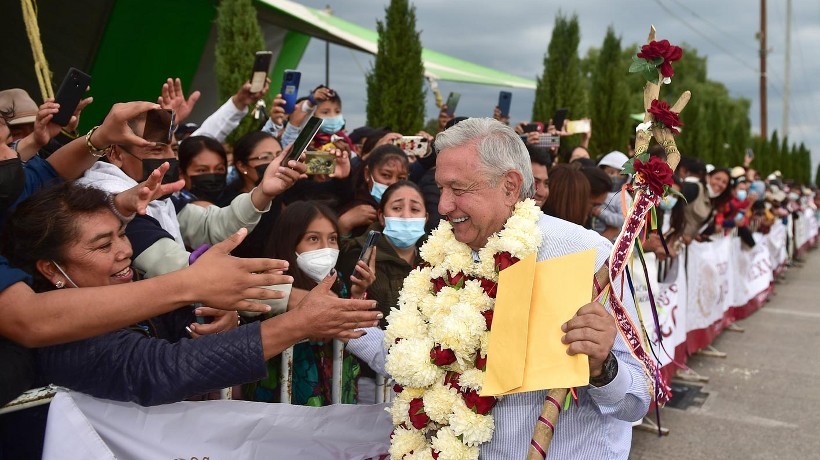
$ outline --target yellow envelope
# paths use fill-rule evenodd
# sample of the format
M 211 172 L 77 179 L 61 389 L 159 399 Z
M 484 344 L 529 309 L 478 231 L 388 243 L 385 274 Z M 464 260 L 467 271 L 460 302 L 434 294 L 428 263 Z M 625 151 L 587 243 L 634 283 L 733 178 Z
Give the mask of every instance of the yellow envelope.
M 588 357 L 582 354 L 571 356 L 566 354 L 567 346 L 561 342 L 561 325 L 573 317 L 579 308 L 592 300 L 590 296 L 596 253 L 594 249 L 535 263 L 535 255 L 521 261 L 501 272 L 488 347 L 488 362 L 482 396 L 493 396 L 545 389 L 574 387 L 587 385 L 589 381 Z

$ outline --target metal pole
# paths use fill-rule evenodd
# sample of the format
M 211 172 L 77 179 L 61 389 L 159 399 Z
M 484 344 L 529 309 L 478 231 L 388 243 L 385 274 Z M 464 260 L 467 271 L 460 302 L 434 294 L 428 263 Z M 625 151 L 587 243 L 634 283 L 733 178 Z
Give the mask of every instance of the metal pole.
M 292 400 L 292 379 L 293 357 L 293 347 L 290 347 L 283 352 L 281 356 L 280 381 L 280 402 L 283 403 L 290 404 Z
M 325 75 L 325 86 L 329 88 L 330 64 L 330 59 L 329 55 L 330 45 L 329 41 L 326 41 L 325 58 L 325 64 L 326 68 Z
M 334 338 L 333 343 L 332 377 L 331 388 L 331 404 L 340 404 L 342 396 L 342 374 L 343 360 L 344 344 L 339 340 Z
M 386 381 L 385 377 L 381 375 L 377 375 L 375 380 L 376 386 L 376 391 L 375 400 L 376 404 L 379 404 L 385 402 L 385 391 Z
M 760 20 L 761 22 L 759 35 L 760 41 L 760 116 L 761 136 L 764 140 L 768 138 L 767 119 L 767 100 L 766 77 L 766 56 L 767 52 L 766 27 L 766 0 L 761 0 L 760 7 Z
M 792 0 L 786 0 L 786 25 L 785 54 L 784 85 L 783 106 L 781 130 L 784 138 L 788 136 L 789 128 L 789 114 L 790 92 L 790 72 L 791 50 L 791 39 L 792 5 Z

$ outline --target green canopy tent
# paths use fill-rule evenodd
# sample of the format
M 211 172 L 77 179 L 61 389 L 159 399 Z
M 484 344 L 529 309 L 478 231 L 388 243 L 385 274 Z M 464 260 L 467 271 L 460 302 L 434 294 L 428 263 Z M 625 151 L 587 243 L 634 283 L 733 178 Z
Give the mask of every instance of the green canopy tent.
M 214 49 L 216 38 L 215 24 L 216 2 L 212 0 L 153 0 L 101 2 L 90 0 L 77 0 L 73 2 L 42 2 L 39 6 L 38 17 L 44 50 L 53 74 L 52 83 L 56 89 L 69 67 L 74 66 L 91 74 L 95 102 L 84 113 L 83 123 L 86 127 L 99 122 L 114 102 L 128 100 L 155 100 L 163 81 L 170 76 L 181 77 L 186 90 L 197 89 L 204 93 L 191 119 L 201 120 L 223 102 L 217 99 Z M 255 0 L 258 16 L 268 49 L 275 53 L 275 64 L 271 72 L 272 88 L 278 88 L 283 69 L 297 68 L 311 37 L 371 54 L 377 53 L 377 32 L 334 16 L 328 12 L 312 8 L 287 0 Z M 427 77 L 438 80 L 520 88 L 535 88 L 535 81 L 496 70 L 424 48 L 423 57 Z M 33 61 L 20 10 L 17 6 L 3 9 L 9 26 L 5 39 L 18 45 L 0 47 L 0 59 L 10 65 L 13 71 L 0 73 L 0 89 L 18 87 L 26 89 L 37 102 L 41 99 L 33 71 Z

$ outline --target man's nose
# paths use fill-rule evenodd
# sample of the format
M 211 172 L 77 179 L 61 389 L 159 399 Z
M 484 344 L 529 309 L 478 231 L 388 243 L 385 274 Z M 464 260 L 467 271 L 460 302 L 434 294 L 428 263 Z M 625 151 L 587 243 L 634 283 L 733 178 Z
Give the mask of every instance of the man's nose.
M 445 216 L 454 211 L 455 209 L 455 205 L 454 194 L 450 191 L 446 189 L 442 189 L 441 194 L 439 201 L 438 207 L 438 211 L 441 216 Z

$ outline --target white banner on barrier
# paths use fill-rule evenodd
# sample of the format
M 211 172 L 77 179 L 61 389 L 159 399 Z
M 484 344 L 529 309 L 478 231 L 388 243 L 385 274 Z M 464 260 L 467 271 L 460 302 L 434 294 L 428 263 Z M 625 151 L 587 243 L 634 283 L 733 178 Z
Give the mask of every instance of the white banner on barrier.
M 786 263 L 788 257 L 786 245 L 786 236 L 787 234 L 786 227 L 779 219 L 771 228 L 769 232 L 765 237 L 765 243 L 770 255 L 770 262 L 773 268 L 775 269 Z
M 75 392 L 59 392 L 51 403 L 48 418 L 43 460 L 70 458 L 76 460 L 123 459 L 211 460 L 224 459 L 365 459 L 386 454 L 389 448 L 389 436 L 393 428 L 389 414 L 384 410 L 385 404 L 368 406 L 337 405 L 318 408 L 302 406 L 235 401 L 184 402 L 152 407 L 102 400 Z
M 707 328 L 717 321 L 722 319 L 725 311 L 731 306 L 732 296 L 730 289 L 732 285 L 731 254 L 731 246 L 734 238 L 725 237 L 707 243 L 692 242 L 688 248 L 688 293 L 686 305 L 686 323 L 687 332 Z
M 640 310 L 641 316 L 654 353 L 662 367 L 672 362 L 674 358 L 675 348 L 686 341 L 686 330 L 684 306 L 680 299 L 686 299 L 686 277 L 683 268 L 683 254 L 669 262 L 664 282 L 658 282 L 658 263 L 655 255 L 650 253 L 645 255 L 652 291 L 657 309 L 660 332 L 656 328 L 652 314 L 645 276 L 638 262 L 634 263 L 632 272 L 637 304 Z
M 764 245 L 763 236 L 759 234 L 754 234 L 756 245 L 752 248 L 746 248 L 737 237 L 732 240 L 732 257 L 734 273 L 731 306 L 740 307 L 745 305 L 759 294 L 767 290 L 773 279 L 773 270 L 768 249 Z

